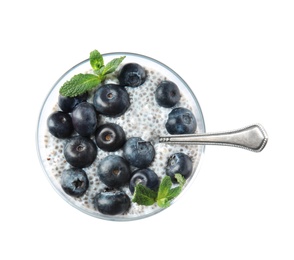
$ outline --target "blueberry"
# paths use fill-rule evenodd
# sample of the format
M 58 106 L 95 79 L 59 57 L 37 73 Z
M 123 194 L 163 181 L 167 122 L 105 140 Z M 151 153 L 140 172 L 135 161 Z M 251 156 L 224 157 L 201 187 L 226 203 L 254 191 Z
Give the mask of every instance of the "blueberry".
M 101 181 L 109 187 L 112 188 L 117 188 L 122 186 L 129 182 L 131 175 L 131 171 L 128 162 L 123 158 L 117 155 L 109 155 L 103 159 L 102 160 L 99 164 L 97 170 L 98 175 Z
M 97 129 L 96 133 L 95 134 L 95 139 L 97 146 L 101 149 L 105 151 L 111 152 L 116 151 L 121 148 L 124 144 L 126 140 L 125 132 L 124 131 L 118 124 L 112 123 L 105 123 L 107 124 L 100 125 Z
M 89 181 L 87 176 L 84 170 L 76 168 L 72 168 L 63 171 L 61 177 L 61 186 L 64 191 L 69 195 L 76 197 L 79 197 L 85 194 L 89 186 Z
M 178 86 L 174 83 L 170 81 L 162 81 L 157 88 L 155 92 L 155 98 L 158 105 L 166 108 L 170 108 L 176 105 L 180 99 L 181 98 L 180 93 Z
M 153 146 L 150 142 L 142 140 L 140 137 L 130 137 L 126 142 L 123 148 L 123 154 L 127 161 L 132 165 L 138 168 L 147 168 L 152 162 L 154 158 L 155 154 L 155 150 Z
M 187 155 L 183 153 L 175 153 L 168 158 L 168 160 L 166 168 L 166 174 L 171 177 L 172 181 L 176 182 L 175 175 L 177 173 L 181 174 L 186 180 L 191 175 L 193 167 L 193 164 L 191 158 Z
M 125 113 L 128 108 L 129 108 L 130 104 L 129 96 L 126 90 L 120 86 L 115 84 L 107 84 L 98 88 L 94 94 L 93 103 L 95 107 L 95 108 L 100 114 L 111 117 L 117 117 Z
M 75 136 L 70 139 L 69 139 L 64 148 L 64 155 L 67 162 L 71 165 L 78 168 L 82 168 L 90 166 L 94 161 L 96 159 L 97 153 L 97 147 L 93 141 L 90 138 L 86 137 L 79 136 Z
M 168 119 L 165 126 L 166 126 L 167 131 L 171 134 L 191 134 L 195 132 L 197 124 L 196 125 L 196 120 L 192 112 L 189 110 L 185 108 L 179 107 L 180 108 L 175 108 L 169 113 L 168 118 Z
M 75 97 L 67 97 L 60 95 L 59 94 L 58 100 L 58 104 L 61 110 L 68 113 L 72 112 L 72 111 L 75 107 L 77 105 L 82 102 L 87 100 L 88 96 L 88 94 L 87 92 L 85 93 Z
M 96 111 L 93 105 L 87 102 L 82 102 L 75 107 L 72 113 L 72 120 L 74 128 L 79 135 L 84 136 L 91 136 L 95 131 L 97 127 L 97 116 Z
M 99 211 L 100 213 L 108 215 L 113 215 L 122 214 L 126 212 L 130 207 L 131 203 L 130 199 L 126 193 L 122 191 L 117 191 L 113 190 L 115 191 L 103 191 L 97 194 L 94 198 L 94 205 L 95 209 Z
M 145 82 L 146 78 L 146 72 L 144 68 L 140 65 L 136 63 L 127 63 L 129 64 L 125 64 L 120 71 L 118 78 L 120 83 L 120 85 L 124 86 L 137 87 L 141 85 Z
M 136 185 L 139 184 L 141 184 L 155 191 L 158 189 L 159 185 L 159 179 L 156 173 L 150 169 L 149 168 L 145 168 L 143 169 L 139 169 L 133 172 L 132 175 L 129 186 L 131 193 L 133 193 Z
M 60 111 L 56 111 L 58 112 L 54 112 L 50 115 L 49 116 L 47 120 L 47 124 L 49 132 L 54 136 L 58 138 L 66 138 L 70 136 L 73 132 L 74 130 L 71 116 L 67 113 Z

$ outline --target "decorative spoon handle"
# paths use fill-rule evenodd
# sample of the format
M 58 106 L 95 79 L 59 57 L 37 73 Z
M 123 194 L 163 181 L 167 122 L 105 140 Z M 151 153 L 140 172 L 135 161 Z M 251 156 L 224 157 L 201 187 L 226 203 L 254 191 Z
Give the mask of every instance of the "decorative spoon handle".
M 232 131 L 215 133 L 193 134 L 174 135 L 164 136 L 159 137 L 159 142 L 162 143 L 178 144 L 197 145 L 219 145 L 232 146 L 246 149 L 251 151 L 258 152 L 262 151 L 266 144 L 267 144 L 268 138 L 267 134 L 263 127 L 259 124 L 255 124 L 244 128 Z

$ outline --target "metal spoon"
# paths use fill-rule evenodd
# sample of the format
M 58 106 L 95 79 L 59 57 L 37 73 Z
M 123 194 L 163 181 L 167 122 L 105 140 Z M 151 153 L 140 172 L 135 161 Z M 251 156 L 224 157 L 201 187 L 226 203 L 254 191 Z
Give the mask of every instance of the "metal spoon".
M 241 129 L 225 132 L 214 133 L 194 134 L 173 135 L 165 136 L 159 136 L 159 142 L 162 143 L 175 144 L 198 145 L 219 145 L 232 146 L 242 148 L 255 152 L 261 152 L 266 145 L 268 140 L 268 136 L 266 132 L 263 127 L 259 124 L 254 124 Z

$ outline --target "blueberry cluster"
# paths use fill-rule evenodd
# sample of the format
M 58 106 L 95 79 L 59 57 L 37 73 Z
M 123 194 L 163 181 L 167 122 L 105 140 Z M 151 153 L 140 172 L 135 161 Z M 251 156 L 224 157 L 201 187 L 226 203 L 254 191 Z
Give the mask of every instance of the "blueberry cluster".
M 123 66 L 118 76 L 119 84 L 105 84 L 99 87 L 93 94 L 93 102 L 88 102 L 88 93 L 75 97 L 69 97 L 59 96 L 58 103 L 60 110 L 52 113 L 47 120 L 48 131 L 55 137 L 65 139 L 64 158 L 72 167 L 63 171 L 61 177 L 61 187 L 69 196 L 80 197 L 85 194 L 89 186 L 89 181 L 86 173 L 83 168 L 89 167 L 97 157 L 99 149 L 108 152 L 114 152 L 122 148 L 123 156 L 110 154 L 101 160 L 97 168 L 99 179 L 109 188 L 96 194 L 93 201 L 95 209 L 104 214 L 111 215 L 122 214 L 128 211 L 131 204 L 130 198 L 121 188 L 128 185 L 132 194 L 138 182 L 155 191 L 159 188 L 159 179 L 156 173 L 148 168 L 155 158 L 155 150 L 151 142 L 146 141 L 139 137 L 132 137 L 126 140 L 126 135 L 122 127 L 114 123 L 106 123 L 100 124 L 100 116 L 111 117 L 119 117 L 127 111 L 130 105 L 130 99 L 125 87 L 139 87 L 145 82 L 147 76 L 144 68 L 137 63 L 130 63 Z M 196 132 L 196 121 L 192 112 L 188 109 L 179 107 L 173 109 L 180 99 L 180 92 L 176 84 L 170 81 L 162 81 L 154 93 L 157 104 L 162 107 L 172 109 L 166 123 L 166 129 L 171 134 L 184 134 Z M 166 168 L 166 173 L 175 181 L 174 174 L 181 173 L 186 179 L 190 176 L 192 169 L 192 161 L 186 154 L 177 153 L 169 157 Z

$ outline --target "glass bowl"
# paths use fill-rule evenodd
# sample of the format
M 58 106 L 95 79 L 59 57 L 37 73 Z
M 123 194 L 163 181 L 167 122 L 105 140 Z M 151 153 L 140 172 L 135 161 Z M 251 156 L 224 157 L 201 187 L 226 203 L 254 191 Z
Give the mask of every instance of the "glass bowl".
M 155 159 L 150 168 L 154 170 L 160 177 L 164 177 L 164 167 L 166 164 L 168 156 L 175 152 L 186 152 L 192 158 L 193 164 L 193 170 L 191 175 L 187 180 L 184 187 L 184 191 L 191 185 L 192 181 L 198 173 L 201 160 L 205 149 L 204 145 L 193 146 L 177 145 L 171 145 L 157 142 L 159 135 L 167 135 L 164 122 L 171 108 L 160 108 L 155 106 L 154 90 L 160 81 L 165 79 L 172 81 L 179 87 L 181 94 L 181 99 L 176 106 L 180 106 L 188 108 L 193 112 L 197 122 L 196 133 L 205 133 L 205 125 L 204 120 L 200 106 L 192 90 L 182 78 L 175 72 L 167 66 L 152 58 L 138 54 L 121 52 L 103 54 L 105 64 L 111 60 L 122 56 L 126 56 L 121 65 L 132 62 L 137 63 L 144 67 L 147 71 L 147 80 L 143 85 L 136 88 L 125 87 L 130 94 L 131 106 L 122 118 L 112 118 L 102 117 L 101 122 L 116 122 L 119 124 L 126 124 L 124 129 L 128 138 L 132 136 L 138 136 L 145 140 L 153 142 L 156 153 Z M 37 135 L 36 139 L 38 156 L 42 167 L 51 184 L 60 196 L 71 205 L 81 211 L 91 216 L 106 220 L 119 221 L 124 221 L 135 220 L 145 218 L 161 212 L 164 208 L 161 208 L 156 205 L 150 206 L 140 206 L 133 202 L 130 209 L 127 213 L 120 215 L 106 215 L 102 214 L 95 209 L 92 202 L 94 194 L 103 189 L 103 185 L 99 180 L 96 170 L 98 164 L 101 159 L 105 157 L 107 153 L 99 150 L 95 162 L 89 167 L 84 169 L 89 177 L 90 184 L 89 189 L 83 197 L 79 198 L 75 198 L 66 194 L 61 187 L 60 182 L 60 175 L 63 169 L 70 168 L 63 157 L 63 147 L 66 140 L 54 138 L 48 131 L 47 126 L 47 118 L 54 111 L 59 110 L 58 103 L 59 89 L 65 82 L 78 73 L 85 73 L 92 69 L 88 58 L 73 67 L 60 77 L 49 92 L 44 102 L 40 112 L 37 128 Z M 121 150 L 113 154 L 123 155 Z M 178 197 L 172 201 L 171 205 L 178 200 Z M 152 111 L 156 111 L 159 116 L 154 115 Z M 115 82 L 115 78 L 107 80 Z M 127 193 L 128 188 L 124 187 Z M 129 197 L 133 196 L 129 193 Z

